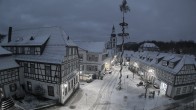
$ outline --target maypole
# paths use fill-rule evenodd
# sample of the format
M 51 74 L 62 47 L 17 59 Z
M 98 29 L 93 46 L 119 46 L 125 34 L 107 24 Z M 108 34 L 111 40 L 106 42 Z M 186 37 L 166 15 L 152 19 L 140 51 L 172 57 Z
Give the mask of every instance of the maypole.
M 120 73 L 119 79 L 118 88 L 120 91 L 122 89 L 121 84 L 122 86 L 121 82 L 122 84 L 122 76 L 123 62 L 124 47 L 124 41 L 125 37 L 130 36 L 128 35 L 130 34 L 125 32 L 125 27 L 129 26 L 127 25 L 129 24 L 125 22 L 125 15 L 124 17 L 125 13 L 128 13 L 126 12 L 130 11 L 130 9 L 128 5 L 127 6 L 127 1 L 125 0 L 123 0 L 121 5 L 120 6 L 120 11 L 122 12 L 123 16 L 123 22 L 118 25 L 120 25 L 122 29 L 122 33 L 119 33 L 118 36 L 122 37 L 121 51 L 122 51 L 121 55 L 120 56 L 120 63 L 121 67 L 119 71 Z

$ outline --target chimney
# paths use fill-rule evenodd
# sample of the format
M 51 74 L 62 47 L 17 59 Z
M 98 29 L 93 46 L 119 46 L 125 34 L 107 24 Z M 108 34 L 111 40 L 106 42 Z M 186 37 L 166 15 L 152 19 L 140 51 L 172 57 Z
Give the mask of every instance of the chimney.
M 12 32 L 12 27 L 9 27 L 8 36 L 8 42 L 12 41 L 11 40 Z

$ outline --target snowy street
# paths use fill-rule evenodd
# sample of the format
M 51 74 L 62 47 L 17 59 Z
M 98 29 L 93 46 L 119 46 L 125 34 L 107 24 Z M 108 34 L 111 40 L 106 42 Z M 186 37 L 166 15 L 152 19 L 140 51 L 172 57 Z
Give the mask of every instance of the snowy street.
M 63 106 L 56 106 L 46 109 L 53 110 L 53 109 L 60 110 L 65 110 L 63 109 L 70 110 L 121 110 L 149 110 L 162 105 L 168 104 L 173 102 L 173 100 L 172 100 L 167 97 L 163 95 L 158 95 L 156 91 L 155 93 L 155 98 L 149 98 L 148 95 L 150 94 L 147 94 L 147 98 L 145 100 L 144 96 L 145 90 L 143 86 L 141 86 L 137 87 L 137 85 L 140 81 L 139 77 L 136 74 L 133 80 L 132 73 L 125 67 L 123 68 L 122 87 L 123 89 L 119 91 L 119 90 L 116 89 L 118 85 L 119 70 L 119 66 L 114 66 L 112 70 L 112 74 L 106 74 L 103 79 L 104 80 L 94 80 L 93 82 L 89 83 L 81 82 L 81 87 L 71 99 Z M 148 92 L 154 90 L 149 88 Z M 128 74 L 128 79 L 127 77 Z

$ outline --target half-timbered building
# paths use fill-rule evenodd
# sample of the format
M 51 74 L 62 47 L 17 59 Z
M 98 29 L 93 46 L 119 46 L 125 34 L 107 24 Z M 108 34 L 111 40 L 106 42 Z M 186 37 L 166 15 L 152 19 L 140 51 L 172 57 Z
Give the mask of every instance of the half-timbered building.
M 23 87 L 24 87 L 26 92 L 30 93 L 51 99 L 56 100 L 61 103 L 65 103 L 70 96 L 79 86 L 79 70 L 78 72 L 79 67 L 78 48 L 71 40 L 61 28 L 57 27 L 47 27 L 43 28 L 24 29 L 12 31 L 12 28 L 9 29 L 9 32 L 7 42 L 2 43 L 2 46 L 13 53 L 17 62 L 20 66 L 19 74 L 21 79 L 20 82 Z
M 6 50 L 0 46 L 0 100 L 3 99 L 5 99 L 11 97 L 15 98 L 19 98 L 20 95 L 21 97 L 21 92 L 19 80 L 19 66 L 15 61 L 12 55 L 12 53 Z
M 142 76 L 143 79 L 148 81 L 155 85 L 159 86 L 160 88 L 161 93 L 162 93 L 172 98 L 175 98 L 180 96 L 189 94 L 193 93 L 194 86 L 196 82 L 196 76 L 195 57 L 190 55 L 184 55 L 168 53 L 148 52 L 134 52 L 130 60 L 130 68 L 136 68 L 138 69 L 138 73 Z

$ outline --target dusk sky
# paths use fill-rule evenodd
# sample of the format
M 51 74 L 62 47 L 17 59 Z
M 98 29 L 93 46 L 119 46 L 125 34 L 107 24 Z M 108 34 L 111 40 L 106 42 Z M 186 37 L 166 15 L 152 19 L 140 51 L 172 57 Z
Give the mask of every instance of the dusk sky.
M 7 34 L 8 28 L 10 25 L 15 29 L 19 29 L 36 27 L 40 27 L 57 26 L 62 27 L 65 31 L 72 39 L 77 40 L 105 41 L 108 40 L 111 33 L 112 26 L 114 25 L 116 29 L 116 33 L 119 33 L 121 29 L 119 25 L 122 19 L 122 15 L 119 9 L 119 5 L 121 4 L 122 0 L 0 0 L 0 33 Z M 183 40 L 192 40 L 196 41 L 196 0 L 127 0 L 128 4 L 131 9 L 131 11 L 126 14 L 126 20 L 129 25 L 127 31 L 130 35 L 127 41 L 138 42 L 138 41 L 151 40 L 168 41 L 172 40 L 176 41 Z

